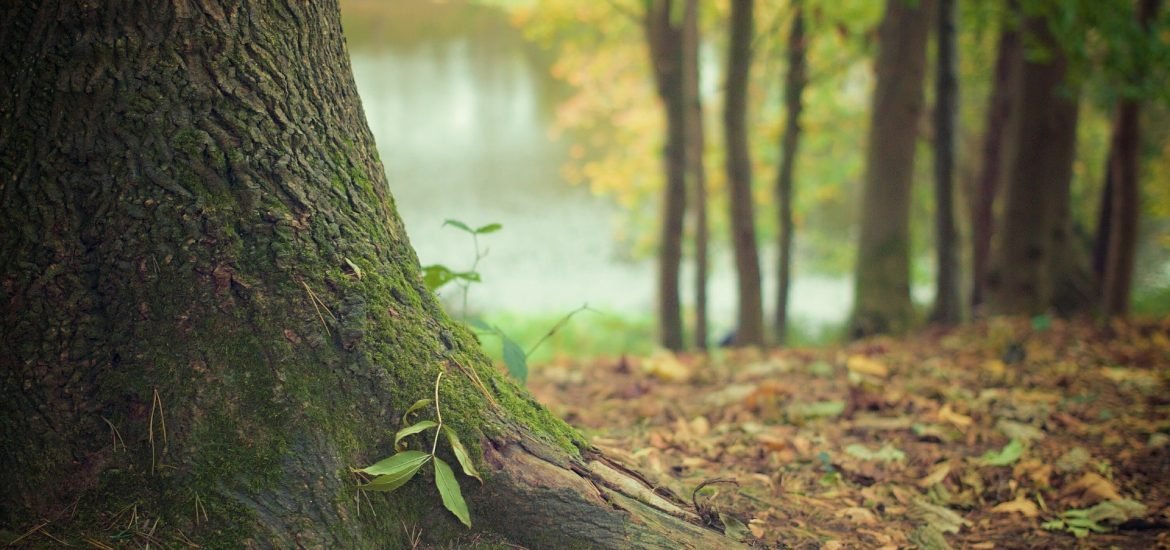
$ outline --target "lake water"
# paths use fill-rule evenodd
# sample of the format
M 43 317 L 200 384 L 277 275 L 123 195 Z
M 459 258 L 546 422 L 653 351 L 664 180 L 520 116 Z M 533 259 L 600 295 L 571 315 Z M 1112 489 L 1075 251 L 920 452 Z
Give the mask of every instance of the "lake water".
M 417 31 L 433 21 L 410 21 L 413 13 L 400 7 L 394 20 L 370 36 L 348 36 L 355 78 L 399 211 L 422 264 L 440 263 L 456 270 L 468 269 L 475 257 L 472 242 L 466 234 L 441 224 L 447 219 L 459 219 L 473 226 L 499 221 L 502 231 L 482 237 L 480 247 L 488 252 L 478 266 L 484 283 L 472 286 L 468 301 L 471 312 L 557 313 L 570 311 L 584 303 L 601 310 L 630 315 L 651 315 L 654 310 L 654 260 L 630 261 L 613 236 L 613 219 L 623 214 L 619 206 L 564 181 L 560 175 L 572 137 L 549 138 L 559 90 L 540 60 L 502 14 L 481 13 L 465 32 L 448 25 L 433 35 Z M 799 277 L 794 282 L 790 314 L 815 326 L 844 320 L 853 295 L 847 278 Z M 726 329 L 734 319 L 734 280 L 729 253 L 715 252 L 709 289 L 712 327 Z M 771 250 L 763 250 L 768 310 L 774 293 Z M 689 272 L 685 274 L 684 295 L 691 295 Z M 420 18 L 435 17 L 434 10 L 421 10 Z M 459 8 L 451 2 L 438 12 Z M 445 290 L 448 299 L 459 294 L 456 290 Z M 713 239 L 726 241 L 727 235 L 713 235 Z

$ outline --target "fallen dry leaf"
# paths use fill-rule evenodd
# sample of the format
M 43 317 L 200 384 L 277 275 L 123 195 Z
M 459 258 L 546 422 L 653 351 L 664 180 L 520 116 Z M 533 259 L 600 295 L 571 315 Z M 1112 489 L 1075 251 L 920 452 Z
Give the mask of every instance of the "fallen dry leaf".
M 1090 505 L 1105 501 L 1124 500 L 1111 481 L 1093 472 L 1086 472 L 1081 478 L 1066 487 L 1061 493 L 1061 498 L 1068 499 L 1074 499 L 1084 505 Z
M 960 429 L 969 427 L 974 420 L 969 416 L 958 413 L 954 411 L 951 404 L 947 403 L 940 408 L 937 414 L 939 421 L 949 423 Z
M 997 513 L 1019 513 L 1029 518 L 1036 518 L 1039 514 L 1039 509 L 1035 502 L 1026 498 L 1023 494 L 1019 494 L 1014 500 L 1001 503 L 991 508 L 990 512 Z
M 642 362 L 641 368 L 647 373 L 661 380 L 668 382 L 688 382 L 693 375 L 692 369 L 678 359 L 675 354 L 665 350 L 659 350 Z
M 889 374 L 889 368 L 880 362 L 865 356 L 859 355 L 851 355 L 846 362 L 846 367 L 848 371 L 858 374 L 873 376 L 879 378 L 886 378 Z
M 926 476 L 918 480 L 917 484 L 921 487 L 926 488 L 942 482 L 951 472 L 951 465 L 949 462 L 945 462 L 938 465 Z
M 846 519 L 854 524 L 861 525 L 872 525 L 878 523 L 878 517 L 869 509 L 861 507 L 849 507 L 837 511 L 834 516 Z

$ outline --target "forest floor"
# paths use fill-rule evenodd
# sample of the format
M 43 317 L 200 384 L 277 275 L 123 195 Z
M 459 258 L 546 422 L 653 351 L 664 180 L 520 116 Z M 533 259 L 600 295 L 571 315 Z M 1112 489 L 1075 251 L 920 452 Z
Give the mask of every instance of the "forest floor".
M 878 338 L 826 349 L 720 350 L 709 356 L 661 353 L 646 357 L 555 361 L 535 369 L 528 384 L 540 400 L 589 435 L 595 446 L 638 470 L 753 546 L 773 548 L 1170 548 L 1170 320 L 1112 325 L 1040 320 L 997 319 L 951 331 L 931 330 L 900 339 Z

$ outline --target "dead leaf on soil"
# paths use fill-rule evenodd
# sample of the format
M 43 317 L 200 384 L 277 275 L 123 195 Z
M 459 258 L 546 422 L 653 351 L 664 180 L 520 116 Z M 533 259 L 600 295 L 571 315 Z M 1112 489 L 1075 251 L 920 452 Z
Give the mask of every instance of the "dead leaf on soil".
M 642 362 L 642 369 L 647 373 L 661 380 L 669 382 L 684 382 L 689 381 L 693 374 L 692 369 L 686 365 L 673 353 L 663 350 L 658 350 L 653 355 Z
M 886 378 L 889 374 L 889 369 L 883 363 L 862 355 L 851 355 L 846 362 L 846 367 L 850 372 L 863 375 L 867 375 L 879 378 Z
M 928 475 L 918 480 L 917 484 L 921 487 L 926 488 L 942 482 L 951 472 L 951 463 L 948 461 L 935 466 Z
M 844 518 L 854 524 L 861 525 L 873 525 L 878 523 L 878 518 L 871 509 L 861 507 L 848 507 L 837 511 L 834 515 L 839 518 Z
M 990 511 L 994 513 L 1019 513 L 1029 518 L 1036 518 L 1039 514 L 1039 509 L 1035 502 L 1027 498 L 1023 494 L 1019 494 L 1014 500 L 1001 503 L 993 507 Z
M 969 427 L 972 424 L 973 420 L 970 416 L 964 415 L 954 411 L 950 403 L 946 403 L 940 408 L 937 414 L 939 421 L 949 423 L 962 430 Z
M 1124 499 L 1111 482 L 1098 474 L 1091 472 L 1086 472 L 1080 479 L 1065 488 L 1061 493 L 1061 499 L 1075 499 L 1084 504 L 1090 505 L 1105 501 L 1119 501 Z

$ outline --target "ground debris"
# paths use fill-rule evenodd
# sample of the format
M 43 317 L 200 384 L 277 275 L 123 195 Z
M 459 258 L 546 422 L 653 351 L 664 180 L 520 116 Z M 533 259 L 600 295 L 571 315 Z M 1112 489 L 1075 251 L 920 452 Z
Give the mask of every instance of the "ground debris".
M 653 483 L 684 496 L 709 479 L 737 479 L 738 487 L 724 485 L 704 499 L 703 509 L 744 519 L 760 547 L 894 548 L 915 545 L 991 548 L 1170 547 L 1170 320 L 1107 324 L 1055 321 L 1041 328 L 1024 319 L 993 319 L 953 330 L 934 329 L 900 340 L 886 337 L 832 348 L 737 351 L 610 360 L 566 361 L 534 370 L 529 386 L 541 401 L 591 435 L 598 446 L 647 475 Z M 1081 518 L 1103 510 L 1125 510 L 1086 529 Z M 1019 350 L 1004 359 L 1006 348 Z

